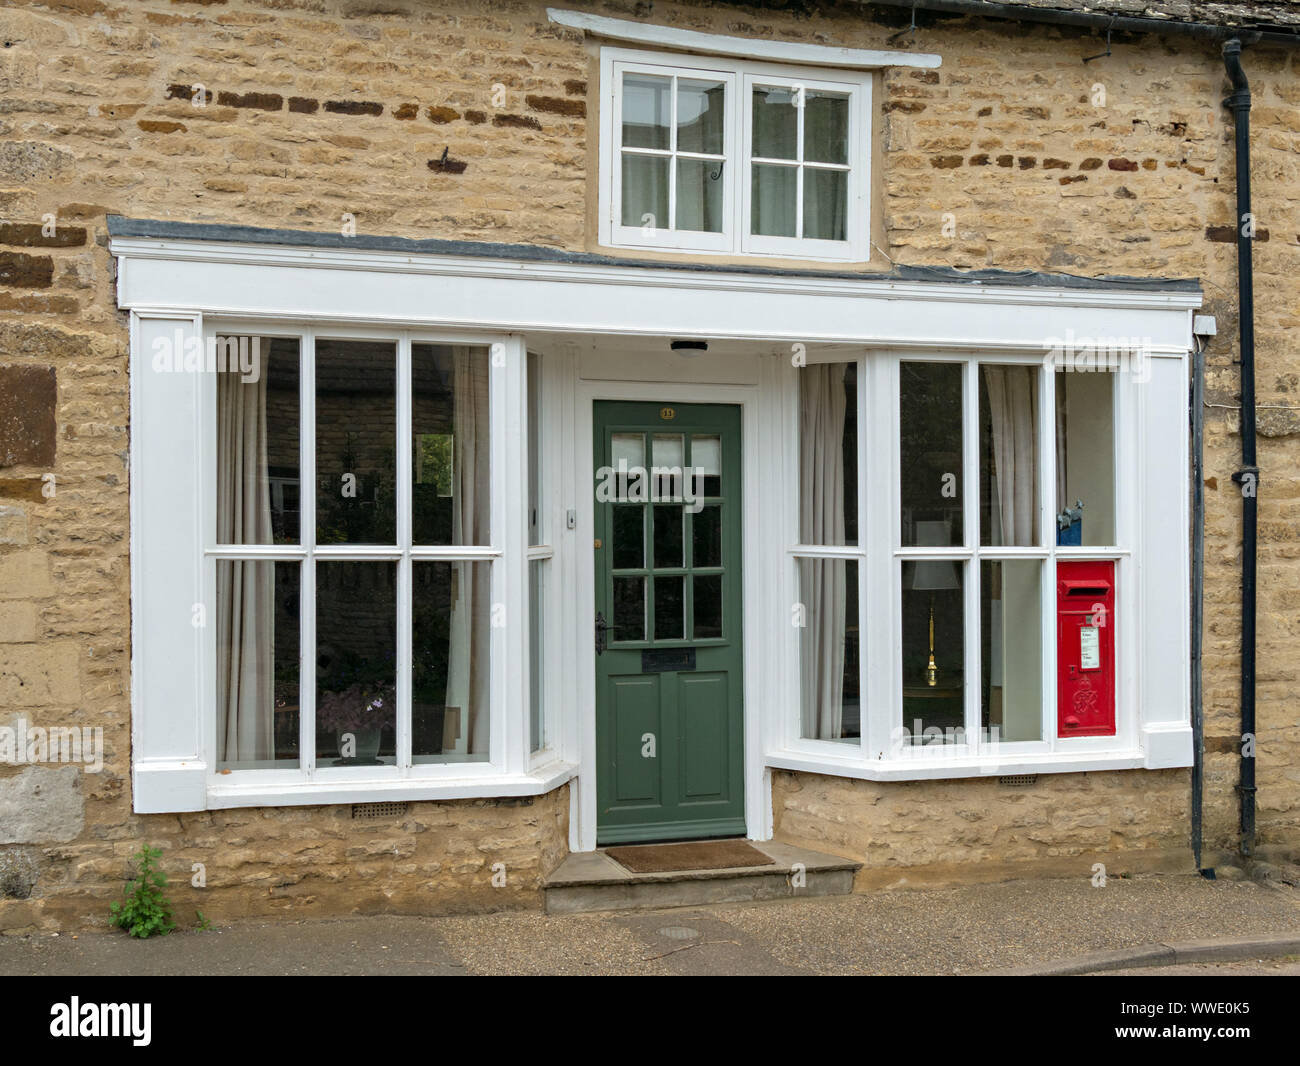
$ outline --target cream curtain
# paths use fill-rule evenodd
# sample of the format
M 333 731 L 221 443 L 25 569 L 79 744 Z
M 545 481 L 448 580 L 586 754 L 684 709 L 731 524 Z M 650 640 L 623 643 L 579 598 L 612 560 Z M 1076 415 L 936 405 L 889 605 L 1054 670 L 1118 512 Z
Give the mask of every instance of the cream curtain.
M 1037 396 L 1035 368 L 1019 366 L 997 366 L 985 364 L 982 368 L 989 401 L 1001 532 L 1000 544 L 1012 546 L 1034 546 L 1038 541 L 1039 482 L 1037 436 Z
M 811 545 L 842 545 L 844 541 L 844 476 L 843 445 L 846 405 L 843 363 L 806 366 L 801 372 L 800 465 L 800 540 Z M 846 563 L 842 560 L 804 560 L 800 561 L 800 594 L 806 613 L 801 639 L 801 684 L 803 737 L 838 740 L 842 732 L 843 686 L 845 643 Z
M 217 653 L 219 732 L 219 760 L 230 764 L 274 759 L 274 562 L 237 560 L 217 563 Z M 255 382 L 243 383 L 237 373 L 218 373 L 217 480 L 217 540 L 227 544 L 269 544 L 273 542 L 269 493 L 267 483 L 266 372 Z
M 487 755 L 489 746 L 490 604 L 490 565 L 486 563 L 457 562 L 452 564 L 452 597 L 446 706 L 460 711 L 461 732 L 454 750 L 467 755 Z M 452 543 L 458 545 L 490 545 L 489 524 L 490 444 L 489 423 L 489 363 L 482 348 L 458 347 L 454 348 L 454 423 Z

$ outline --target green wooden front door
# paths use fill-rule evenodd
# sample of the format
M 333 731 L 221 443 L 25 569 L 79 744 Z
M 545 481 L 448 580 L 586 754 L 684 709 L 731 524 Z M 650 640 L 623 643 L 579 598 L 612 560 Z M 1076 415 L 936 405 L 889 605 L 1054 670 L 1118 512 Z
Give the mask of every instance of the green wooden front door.
M 742 697 L 740 408 L 722 405 L 598 402 L 595 406 L 596 503 L 595 507 L 598 843 L 744 835 Z

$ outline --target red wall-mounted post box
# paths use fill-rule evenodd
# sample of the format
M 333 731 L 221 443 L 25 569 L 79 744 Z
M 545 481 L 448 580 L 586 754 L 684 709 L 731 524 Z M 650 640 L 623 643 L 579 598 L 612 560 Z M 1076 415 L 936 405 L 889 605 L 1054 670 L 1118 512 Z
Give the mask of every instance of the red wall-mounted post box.
M 1115 699 L 1116 695 L 1114 624 L 1115 587 L 1113 561 L 1057 561 L 1057 659 L 1058 681 L 1057 712 L 1058 736 L 1062 738 L 1116 735 Z

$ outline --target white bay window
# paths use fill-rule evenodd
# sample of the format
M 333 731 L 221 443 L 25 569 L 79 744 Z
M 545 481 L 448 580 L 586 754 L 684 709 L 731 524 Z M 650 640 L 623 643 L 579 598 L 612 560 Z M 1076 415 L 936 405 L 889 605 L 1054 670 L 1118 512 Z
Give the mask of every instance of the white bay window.
M 1137 731 L 1129 665 L 1138 648 L 1127 614 L 1133 607 L 1134 501 L 1116 479 L 1117 456 L 1136 445 L 1135 411 L 1148 383 L 1130 367 L 1055 367 L 1051 360 L 1025 355 L 872 355 L 853 362 L 814 362 L 790 371 L 795 392 L 798 540 L 791 548 L 798 714 L 785 730 L 792 764 L 811 766 L 817 758 L 845 773 L 854 762 L 900 766 L 947 762 L 949 774 L 990 772 L 1017 759 L 1133 750 Z M 1083 708 L 1079 716 L 1061 702 L 1073 699 Z M 1064 602 L 1077 587 L 1080 603 Z

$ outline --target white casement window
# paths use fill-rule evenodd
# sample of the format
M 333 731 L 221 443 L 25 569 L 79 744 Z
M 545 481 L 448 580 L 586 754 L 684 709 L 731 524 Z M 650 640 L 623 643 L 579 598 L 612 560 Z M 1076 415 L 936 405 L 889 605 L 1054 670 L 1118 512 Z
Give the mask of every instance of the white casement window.
M 602 50 L 601 243 L 618 247 L 844 261 L 866 260 L 869 250 L 870 74 L 863 72 L 829 72 L 715 57 L 661 56 L 609 48 Z
M 792 416 L 798 491 L 797 541 L 789 549 L 796 600 L 791 652 L 798 691 L 798 720 L 787 720 L 785 747 L 833 763 L 908 766 L 965 762 L 971 774 L 992 772 L 1018 758 L 1129 752 L 1137 748 L 1135 657 L 1135 500 L 1116 471 L 1131 467 L 1139 435 L 1134 419 L 1139 390 L 1153 387 L 1129 369 L 1062 370 L 1027 356 L 946 356 L 917 354 L 817 363 L 798 369 Z

